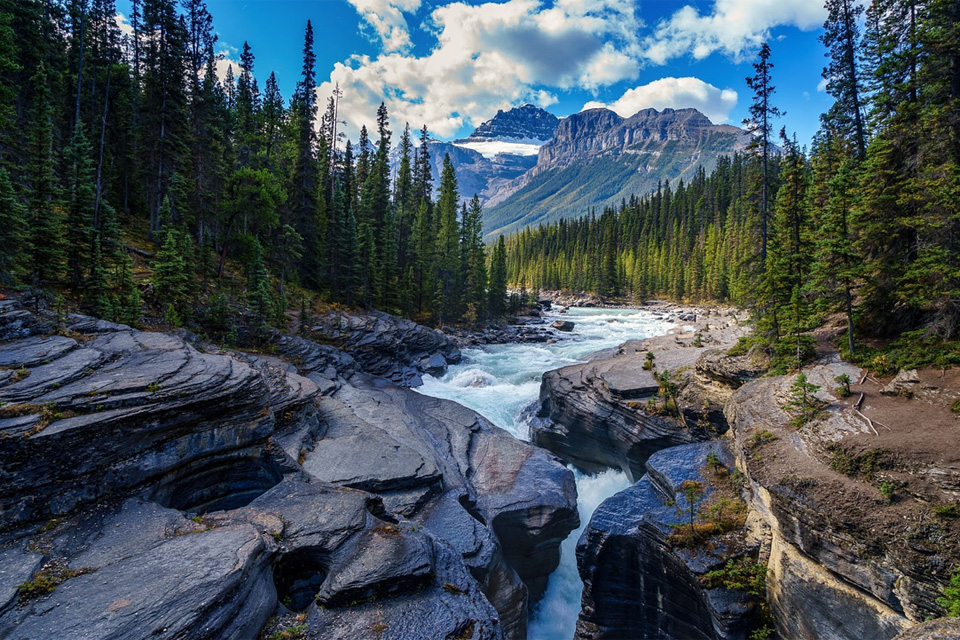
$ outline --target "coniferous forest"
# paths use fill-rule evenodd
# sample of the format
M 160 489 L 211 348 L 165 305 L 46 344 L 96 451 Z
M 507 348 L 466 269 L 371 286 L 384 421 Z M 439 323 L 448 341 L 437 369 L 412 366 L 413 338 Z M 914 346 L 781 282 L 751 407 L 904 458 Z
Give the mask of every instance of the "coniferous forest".
M 424 126 L 417 143 L 408 128 L 394 134 L 383 105 L 353 143 L 344 137 L 338 115 L 339 94 L 318 105 L 313 26 L 305 24 L 302 75 L 290 100 L 280 94 L 274 73 L 260 87 L 254 75 L 256 53 L 245 43 L 237 70 L 231 66 L 223 80 L 217 78 L 214 21 L 203 0 L 134 0 L 128 36 L 119 31 L 114 0 L 1 0 L 0 5 L 0 258 L 0 285 L 28 289 L 37 301 L 67 296 L 97 316 L 128 322 L 149 316 L 173 325 L 194 324 L 226 335 L 235 316 L 257 328 L 286 325 L 288 311 L 300 308 L 307 317 L 316 300 L 390 311 L 433 323 L 481 320 L 502 315 L 506 291 L 503 250 L 488 272 L 479 201 L 461 198 L 454 169 L 446 160 L 436 194 L 432 185 L 429 134 Z
M 281 96 L 274 74 L 258 86 L 255 52 L 245 44 L 238 67 L 219 80 L 213 18 L 202 0 L 136 0 L 128 34 L 120 33 L 114 0 L 1 0 L 0 10 L 0 285 L 29 290 L 36 301 L 67 296 L 98 316 L 132 323 L 145 316 L 175 325 L 196 324 L 226 335 L 235 316 L 257 327 L 285 325 L 298 307 L 306 318 L 317 301 L 384 310 L 434 324 L 482 321 L 504 315 L 507 284 L 518 289 L 574 289 L 616 295 L 727 302 L 756 310 L 760 336 L 794 345 L 829 312 L 843 313 L 850 328 L 845 348 L 855 351 L 856 333 L 887 338 L 921 330 L 925 339 L 954 340 L 960 325 L 960 10 L 952 0 L 875 0 L 866 7 L 851 0 L 829 0 L 824 35 L 826 88 L 834 100 L 810 149 L 803 148 L 777 125 L 775 52 L 763 45 L 747 85 L 754 96 L 746 126 L 755 137 L 747 151 L 721 159 L 714 172 L 633 197 L 616 211 L 586 212 L 583 218 L 523 231 L 490 247 L 483 246 L 481 203 L 461 197 L 452 163 L 445 158 L 438 188 L 432 186 L 429 132 L 392 131 L 383 105 L 353 142 L 342 135 L 338 93 L 318 101 L 313 26 L 304 29 L 302 74 L 292 97 Z
M 844 349 L 854 352 L 858 335 L 881 338 L 909 337 L 948 358 L 960 330 L 960 5 L 953 1 L 874 0 L 866 8 L 851 0 L 830 0 L 822 42 L 827 56 L 823 76 L 834 100 L 810 149 L 800 148 L 785 130 L 777 134 L 774 53 L 764 44 L 747 85 L 754 93 L 747 127 L 754 135 L 753 149 L 721 160 L 711 176 L 701 171 L 687 184 L 662 184 L 654 193 L 630 199 L 618 208 L 517 233 L 506 241 L 510 282 L 530 288 L 586 290 L 612 296 L 727 302 L 756 310 L 759 337 L 793 354 L 801 334 L 817 325 L 827 313 L 843 313 L 849 321 Z

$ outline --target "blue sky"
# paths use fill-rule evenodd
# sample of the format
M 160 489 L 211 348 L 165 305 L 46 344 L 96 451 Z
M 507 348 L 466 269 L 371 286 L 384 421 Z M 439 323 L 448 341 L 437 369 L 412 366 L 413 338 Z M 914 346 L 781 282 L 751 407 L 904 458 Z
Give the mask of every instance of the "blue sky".
M 341 111 L 352 134 L 363 124 L 372 124 L 379 101 L 386 100 L 396 130 L 408 121 L 415 130 L 425 123 L 436 137 L 447 139 L 463 136 L 498 110 L 530 102 L 563 117 L 589 106 L 607 106 L 626 116 L 646 107 L 697 107 L 717 122 L 741 123 L 752 97 L 744 82 L 760 42 L 766 39 L 772 44 L 777 105 L 788 114 L 781 122 L 805 144 L 817 130 L 819 114 L 828 108 L 831 99 L 818 88 L 825 59 L 818 38 L 825 13 L 816 0 L 509 0 L 484 3 L 437 0 L 207 0 L 225 58 L 221 69 L 236 59 L 244 40 L 249 42 L 256 57 L 255 73 L 261 82 L 275 70 L 283 93 L 289 97 L 299 77 L 305 20 L 313 20 L 316 41 L 318 93 L 323 105 L 336 82 L 344 91 Z M 130 0 L 120 0 L 117 10 L 128 15 Z

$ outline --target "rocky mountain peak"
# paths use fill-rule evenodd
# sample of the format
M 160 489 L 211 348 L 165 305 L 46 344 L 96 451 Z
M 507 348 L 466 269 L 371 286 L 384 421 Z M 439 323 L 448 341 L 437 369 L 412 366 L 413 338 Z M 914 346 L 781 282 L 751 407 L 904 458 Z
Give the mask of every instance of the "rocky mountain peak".
M 566 166 L 576 160 L 602 153 L 612 153 L 616 155 L 641 146 L 660 145 L 672 141 L 683 141 L 696 143 L 705 133 L 723 131 L 730 133 L 743 133 L 736 128 L 725 125 L 714 125 L 704 114 L 693 108 L 675 109 L 667 108 L 661 111 L 651 108 L 642 110 L 625 119 L 609 109 L 596 108 L 577 113 L 561 121 L 551 142 L 541 148 L 537 169 L 541 171 L 559 166 Z
M 543 109 L 530 104 L 525 105 L 505 111 L 499 110 L 494 118 L 483 123 L 472 132 L 463 142 L 475 142 L 493 140 L 535 141 L 544 142 L 552 138 L 561 120 Z

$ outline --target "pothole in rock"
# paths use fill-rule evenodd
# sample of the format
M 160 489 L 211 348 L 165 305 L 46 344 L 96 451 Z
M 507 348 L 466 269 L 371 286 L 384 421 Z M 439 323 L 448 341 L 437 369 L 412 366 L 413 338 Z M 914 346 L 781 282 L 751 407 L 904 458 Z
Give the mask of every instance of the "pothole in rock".
M 291 611 L 300 612 L 308 608 L 315 599 L 328 573 L 328 556 L 317 548 L 305 548 L 283 555 L 274 567 L 274 581 L 280 602 Z
M 165 481 L 154 491 L 153 499 L 163 506 L 193 513 L 202 514 L 215 511 L 237 509 L 245 506 L 282 481 L 282 472 L 276 464 L 260 457 L 247 456 L 238 458 L 229 458 L 210 461 L 202 465 L 182 470 Z

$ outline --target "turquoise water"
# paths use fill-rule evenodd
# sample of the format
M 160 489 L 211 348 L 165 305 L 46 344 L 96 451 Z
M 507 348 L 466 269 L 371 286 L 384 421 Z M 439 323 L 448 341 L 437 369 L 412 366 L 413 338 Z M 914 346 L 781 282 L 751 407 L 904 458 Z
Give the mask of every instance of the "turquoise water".
M 664 334 L 674 325 L 644 311 L 623 309 L 589 309 L 573 308 L 563 315 L 547 315 L 548 323 L 560 318 L 573 321 L 576 327 L 571 334 L 553 344 L 511 344 L 464 350 L 465 363 L 454 366 L 441 378 L 425 376 L 423 385 L 415 390 L 426 395 L 453 400 L 476 411 L 520 439 L 529 440 L 528 415 L 523 411 L 538 399 L 541 376 L 546 371 L 583 361 L 589 354 L 618 346 L 627 340 L 641 339 Z M 528 636 L 529 640 L 571 640 L 579 611 L 582 585 L 577 572 L 575 553 L 576 542 L 596 507 L 606 498 L 630 485 L 624 473 L 609 471 L 592 477 L 575 471 L 581 527 L 564 541 L 560 566 L 551 576 L 545 595 L 532 612 Z

